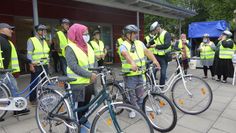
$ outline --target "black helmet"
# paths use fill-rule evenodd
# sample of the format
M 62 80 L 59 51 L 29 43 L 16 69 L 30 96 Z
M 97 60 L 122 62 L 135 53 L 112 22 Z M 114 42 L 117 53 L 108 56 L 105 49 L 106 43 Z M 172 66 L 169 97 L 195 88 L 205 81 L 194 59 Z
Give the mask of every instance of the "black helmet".
M 136 33 L 140 31 L 138 27 L 135 25 L 132 24 L 125 26 L 123 30 L 123 33 L 124 35 L 128 33 L 132 33 L 132 32 Z

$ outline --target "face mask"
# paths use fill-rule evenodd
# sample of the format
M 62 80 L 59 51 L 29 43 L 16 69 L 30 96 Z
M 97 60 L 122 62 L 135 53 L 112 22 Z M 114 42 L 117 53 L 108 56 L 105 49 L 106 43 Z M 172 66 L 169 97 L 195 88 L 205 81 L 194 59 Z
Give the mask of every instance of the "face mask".
M 88 43 L 90 39 L 90 36 L 88 35 L 83 35 L 83 38 L 86 43 Z
M 207 39 L 203 39 L 203 41 L 205 44 L 208 40 Z

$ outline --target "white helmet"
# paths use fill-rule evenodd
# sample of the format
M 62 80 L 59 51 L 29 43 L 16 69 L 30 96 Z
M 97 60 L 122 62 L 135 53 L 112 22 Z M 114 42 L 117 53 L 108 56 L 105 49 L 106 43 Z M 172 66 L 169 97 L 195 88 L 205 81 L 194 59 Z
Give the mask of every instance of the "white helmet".
M 157 27 L 160 27 L 160 23 L 159 25 L 158 21 L 155 21 L 155 22 L 151 24 L 150 29 L 150 31 L 154 31 Z
M 228 36 L 229 37 L 233 36 L 232 35 L 232 34 L 229 30 L 225 30 L 223 33 L 223 34 Z
M 202 36 L 205 37 L 209 38 L 209 34 L 206 33 Z

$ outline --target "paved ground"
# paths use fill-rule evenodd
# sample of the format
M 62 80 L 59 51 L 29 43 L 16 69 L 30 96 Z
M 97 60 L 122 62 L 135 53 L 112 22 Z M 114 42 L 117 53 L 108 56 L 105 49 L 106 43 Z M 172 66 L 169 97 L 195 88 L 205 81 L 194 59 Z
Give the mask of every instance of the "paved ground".
M 214 97 L 213 102 L 209 109 L 205 112 L 199 115 L 193 116 L 184 114 L 178 111 L 178 121 L 176 127 L 171 133 L 236 133 L 236 86 L 231 85 L 233 79 L 229 79 L 227 84 L 220 83 L 210 79 L 207 79 L 206 80 L 212 88 Z M 34 108 L 30 107 L 31 113 L 26 116 L 17 117 L 13 117 L 10 111 L 5 118 L 6 119 L 4 122 L 0 122 L 0 133 L 39 133 L 34 116 Z M 18 81 L 20 88 L 22 88 L 29 83 L 29 76 L 22 76 Z M 203 76 L 202 70 L 191 70 L 190 74 L 191 73 L 201 77 Z M 175 67 L 175 63 L 171 64 L 168 72 L 170 74 L 174 67 Z

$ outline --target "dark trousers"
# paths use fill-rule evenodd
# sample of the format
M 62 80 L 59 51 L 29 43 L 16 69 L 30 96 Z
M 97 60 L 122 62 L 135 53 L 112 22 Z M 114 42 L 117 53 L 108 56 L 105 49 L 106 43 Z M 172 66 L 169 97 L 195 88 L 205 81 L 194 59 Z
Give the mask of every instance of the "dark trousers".
M 160 80 L 159 84 L 162 85 L 166 84 L 165 83 L 166 77 L 166 73 L 168 65 L 168 62 L 165 56 L 163 56 L 155 55 L 155 56 L 159 63 L 161 67 L 160 74 Z
M 67 63 L 65 57 L 61 56 L 59 56 L 60 63 L 62 74 L 62 75 L 66 76 L 68 74 L 66 73 Z
M 204 76 L 208 77 L 206 76 L 208 76 L 207 72 L 208 70 L 208 66 L 203 66 Z M 211 76 L 214 77 L 214 75 L 213 66 L 209 66 L 210 72 L 211 72 Z
M 53 59 L 55 72 L 59 72 L 58 67 L 59 60 L 59 56 L 58 56 L 57 52 L 53 52 L 52 55 L 52 57 Z
M 103 66 L 104 64 L 104 60 L 102 59 L 98 61 L 97 60 L 98 66 Z
M 84 102 L 79 101 L 78 103 L 78 107 L 82 107 L 87 105 L 87 103 L 88 105 L 90 101 L 92 96 L 94 93 L 94 84 L 92 84 L 85 87 L 85 97 Z M 88 109 L 85 110 L 81 112 L 78 112 L 77 114 L 79 119 L 83 118 L 81 117 L 85 115 L 88 110 Z
M 31 71 L 31 83 L 36 79 L 43 70 L 42 70 L 41 66 L 35 66 L 35 71 L 33 74 Z M 33 91 L 32 91 L 29 97 L 29 101 L 32 102 L 36 101 L 37 96 L 36 93 L 37 95 L 36 89 Z M 37 79 L 30 87 L 30 90 L 32 90 L 38 83 L 40 79 L 41 78 Z M 48 65 L 44 65 L 44 67 L 48 74 Z M 44 76 L 43 74 L 42 76 Z

